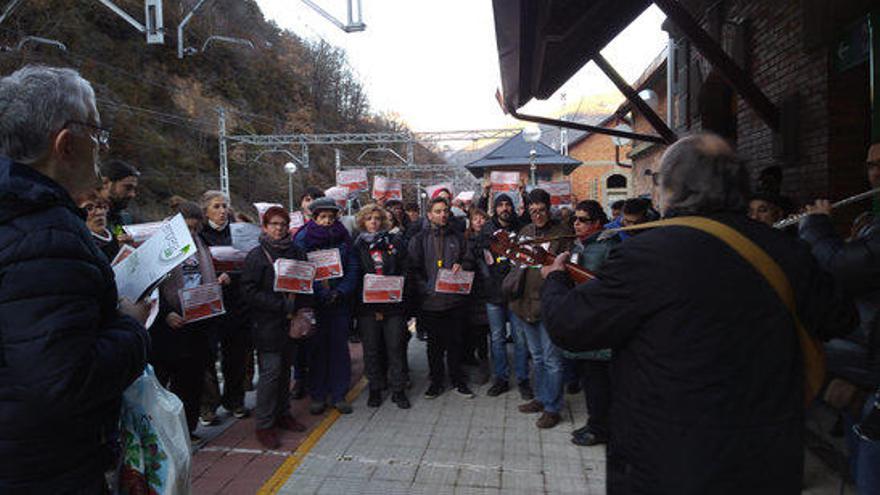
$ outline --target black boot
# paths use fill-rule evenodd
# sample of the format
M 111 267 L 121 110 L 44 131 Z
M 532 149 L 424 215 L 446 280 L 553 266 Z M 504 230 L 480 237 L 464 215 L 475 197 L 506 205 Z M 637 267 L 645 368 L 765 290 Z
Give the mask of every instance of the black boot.
M 411 405 L 407 397 L 403 391 L 394 392 L 391 399 L 399 408 L 404 409 L 410 409 Z
M 383 401 L 381 391 L 379 390 L 370 390 L 368 399 L 367 406 L 373 408 L 380 407 Z

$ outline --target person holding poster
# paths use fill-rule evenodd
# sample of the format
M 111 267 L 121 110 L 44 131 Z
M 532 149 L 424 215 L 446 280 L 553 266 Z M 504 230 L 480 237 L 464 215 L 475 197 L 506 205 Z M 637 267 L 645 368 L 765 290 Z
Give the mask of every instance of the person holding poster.
M 210 359 L 203 396 L 200 421 L 203 426 L 213 425 L 217 421 L 216 408 L 221 405 L 236 418 L 241 419 L 247 417 L 250 413 L 244 405 L 244 384 L 246 372 L 246 357 L 249 347 L 250 333 L 245 322 L 245 306 L 241 300 L 239 284 L 240 274 L 223 273 L 218 277 L 223 288 L 223 296 L 227 312 L 223 316 L 211 319 L 211 356 L 216 356 L 218 346 L 221 354 L 224 389 L 221 396 L 215 365 L 216 359 Z M 207 191 L 202 196 L 201 203 L 207 222 L 199 235 L 208 247 L 219 246 L 232 246 L 232 234 L 230 225 L 229 200 L 222 191 Z
M 348 343 L 348 337 L 352 311 L 352 302 L 359 284 L 360 270 L 358 259 L 353 249 L 350 234 L 337 218 L 341 209 L 331 197 L 315 199 L 310 206 L 313 217 L 298 233 L 294 241 L 295 246 L 309 257 L 310 261 L 319 260 L 314 287 L 318 330 L 309 342 L 309 393 L 311 400 L 310 412 L 315 415 L 321 414 L 327 407 L 328 395 L 332 404 L 340 413 L 347 414 L 352 413 L 352 406 L 344 399 L 350 385 L 351 365 Z M 322 267 L 320 262 L 331 261 L 326 267 Z
M 277 428 L 298 432 L 304 431 L 305 427 L 293 417 L 290 408 L 290 369 L 298 348 L 306 344 L 289 338 L 290 320 L 302 309 L 311 307 L 313 299 L 308 295 L 278 292 L 274 291 L 275 277 L 274 262 L 279 259 L 306 260 L 305 254 L 294 246 L 289 230 L 290 217 L 284 208 L 275 206 L 268 209 L 262 219 L 262 232 L 258 246 L 248 253 L 242 275 L 242 292 L 243 298 L 250 310 L 253 340 L 258 356 L 260 374 L 257 386 L 256 425 L 256 438 L 266 449 L 277 449 L 280 445 Z
M 395 299 L 378 303 L 366 301 L 369 287 L 362 281 L 361 297 L 357 305 L 357 316 L 363 344 L 365 370 L 369 383 L 368 407 L 379 407 L 382 403 L 382 391 L 388 385 L 392 393 L 391 400 L 404 410 L 411 406 L 405 392 L 407 378 L 404 368 L 406 345 L 405 310 L 402 289 Z M 404 277 L 405 246 L 401 235 L 392 235 L 388 232 L 391 226 L 390 214 L 383 208 L 377 205 L 367 205 L 360 210 L 357 216 L 357 225 L 361 232 L 354 244 L 354 249 L 358 256 L 363 273 L 385 277 Z M 387 362 L 387 381 L 385 365 L 383 361 Z
M 204 383 L 204 375 L 209 363 L 209 319 L 189 323 L 185 320 L 179 292 L 183 290 L 217 282 L 210 251 L 198 235 L 204 223 L 204 214 L 197 204 L 187 201 L 178 205 L 177 212 L 182 214 L 196 245 L 196 252 L 171 271 L 168 278 L 160 285 L 159 313 L 150 331 L 152 346 L 149 359 L 161 384 L 180 398 L 183 403 L 190 436 L 195 441 L 199 439 L 194 433 L 198 424 L 200 400 Z
M 466 329 L 467 295 L 438 293 L 435 289 L 438 272 L 444 268 L 456 272 L 473 268 L 473 261 L 467 252 L 465 239 L 461 233 L 449 224 L 450 209 L 447 200 L 442 197 L 434 197 L 428 207 L 429 226 L 417 233 L 410 241 L 408 249 L 408 273 L 411 285 L 420 302 L 419 325 L 426 330 L 428 341 L 427 349 L 431 383 L 425 394 L 425 399 L 434 399 L 444 393 L 447 370 L 453 386 L 460 395 L 471 399 L 475 396 L 466 382 L 461 363 Z

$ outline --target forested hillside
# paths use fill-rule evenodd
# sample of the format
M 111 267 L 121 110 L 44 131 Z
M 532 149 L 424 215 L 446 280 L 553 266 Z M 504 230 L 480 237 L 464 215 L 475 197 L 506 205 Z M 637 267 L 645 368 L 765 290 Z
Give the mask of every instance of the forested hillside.
M 187 46 L 199 49 L 211 34 L 251 40 L 255 49 L 228 43 L 212 43 L 206 51 L 177 59 L 176 26 L 196 0 L 164 1 L 165 45 L 146 45 L 145 36 L 95 0 L 26 0 L 0 27 L 0 44 L 14 48 L 0 53 L 0 70 L 4 75 L 29 62 L 76 67 L 95 86 L 103 119 L 113 128 L 110 156 L 133 161 L 143 170 L 141 196 L 134 208 L 144 217 L 153 217 L 166 213 L 165 202 L 172 194 L 196 199 L 203 190 L 218 187 L 218 106 L 226 108 L 228 133 L 367 132 L 401 128 L 400 124 L 372 115 L 362 86 L 347 67 L 344 52 L 321 41 L 309 42 L 266 21 L 254 0 L 215 0 L 207 4 L 186 28 Z M 287 178 L 281 167 L 288 159 L 279 153 L 256 157 L 256 149 L 230 147 L 231 187 L 234 205 L 245 208 L 252 201 L 269 200 L 287 202 Z M 305 185 L 331 186 L 333 179 L 333 150 L 327 147 L 310 148 L 311 169 L 296 176 L 295 193 Z M 21 50 L 13 49 L 27 36 L 37 36 L 65 43 L 67 50 L 28 41 Z M 142 0 L 116 0 L 133 17 L 143 20 Z M 304 8 L 299 2 L 291 2 L 291 8 Z M 418 149 L 417 154 L 428 155 L 428 150 Z

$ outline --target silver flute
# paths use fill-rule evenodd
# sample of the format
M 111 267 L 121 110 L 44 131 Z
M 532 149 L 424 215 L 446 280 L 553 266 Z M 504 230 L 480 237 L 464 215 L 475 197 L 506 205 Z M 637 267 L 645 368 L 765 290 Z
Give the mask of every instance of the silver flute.
M 880 187 L 873 189 L 841 200 L 832 204 L 831 207 L 833 209 L 866 199 L 871 198 L 872 196 L 880 194 Z M 797 223 L 809 214 L 805 213 L 800 213 L 779 221 L 773 225 L 774 228 L 781 229 Z

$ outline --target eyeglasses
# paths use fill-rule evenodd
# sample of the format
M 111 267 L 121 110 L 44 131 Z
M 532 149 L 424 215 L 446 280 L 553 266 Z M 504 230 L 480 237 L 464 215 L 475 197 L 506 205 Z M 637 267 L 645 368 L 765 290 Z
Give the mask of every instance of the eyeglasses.
M 589 216 L 575 215 L 574 217 L 574 221 L 576 222 L 585 223 L 592 223 L 593 221 Z
M 547 209 L 545 208 L 530 208 L 529 210 L 529 214 L 532 215 L 542 215 L 547 214 Z
M 289 224 L 285 222 L 268 222 L 267 225 L 269 227 L 278 227 L 283 229 L 288 227 Z
M 102 204 L 95 204 L 89 203 L 82 206 L 82 207 L 86 212 L 91 213 L 97 210 L 102 210 L 106 211 L 109 210 L 109 206 L 105 204 L 101 203 Z
M 100 146 L 105 148 L 109 147 L 109 142 L 111 134 L 110 130 L 91 123 L 74 120 L 68 120 L 61 128 L 66 128 L 71 125 L 75 125 L 88 128 L 93 131 L 90 135 L 96 142 Z

